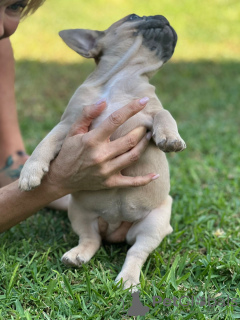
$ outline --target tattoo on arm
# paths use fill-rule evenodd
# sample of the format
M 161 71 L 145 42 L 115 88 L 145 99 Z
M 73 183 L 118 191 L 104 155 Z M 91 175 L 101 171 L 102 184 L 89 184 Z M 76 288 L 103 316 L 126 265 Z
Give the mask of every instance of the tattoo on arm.
M 1 169 L 0 168 L 0 172 L 2 172 L 10 168 L 13 164 L 14 163 L 13 158 L 12 156 L 9 156 L 6 161 L 6 162 L 5 166 Z
M 14 180 L 19 178 L 21 170 L 22 170 L 23 166 L 24 165 L 19 165 L 19 167 L 14 169 L 12 167 L 14 164 L 13 156 L 11 154 L 7 159 L 4 167 L 2 168 L 0 168 L 0 173 L 4 172 L 7 176 Z M 26 155 L 27 154 L 23 151 L 17 151 L 16 154 L 20 157 L 22 157 Z

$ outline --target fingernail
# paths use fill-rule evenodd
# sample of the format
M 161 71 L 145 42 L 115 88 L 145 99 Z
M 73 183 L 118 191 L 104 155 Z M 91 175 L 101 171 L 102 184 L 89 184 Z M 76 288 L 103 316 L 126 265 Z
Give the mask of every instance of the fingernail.
M 149 140 L 151 139 L 152 135 L 151 131 L 150 133 L 149 131 L 146 135 L 146 139 Z
M 101 99 L 94 104 L 97 106 L 103 103 L 104 102 L 106 102 L 106 99 L 103 98 Z
M 158 179 L 160 175 L 158 174 L 154 176 L 153 175 L 152 180 L 154 180 Z
M 149 100 L 149 98 L 147 97 L 143 97 L 145 98 L 141 98 L 139 101 L 139 102 L 141 105 L 145 105 Z

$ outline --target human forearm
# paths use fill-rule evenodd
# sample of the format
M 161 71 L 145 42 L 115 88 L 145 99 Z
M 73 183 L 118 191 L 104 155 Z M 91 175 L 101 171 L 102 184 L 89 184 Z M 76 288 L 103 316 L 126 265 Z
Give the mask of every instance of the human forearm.
M 19 190 L 18 185 L 18 180 L 5 187 L 0 189 L 0 233 L 5 231 L 20 222 L 26 219 L 49 203 L 65 195 L 64 191 L 60 190 L 54 185 L 45 177 L 39 187 L 29 192 L 24 192 Z
M 0 41 L 0 104 L 0 147 L 1 151 L 0 160 L 0 166 L 3 166 L 6 158 L 14 153 L 19 150 L 24 150 L 24 146 L 20 132 L 17 115 L 14 87 L 15 74 L 13 53 L 9 39 L 5 39 Z

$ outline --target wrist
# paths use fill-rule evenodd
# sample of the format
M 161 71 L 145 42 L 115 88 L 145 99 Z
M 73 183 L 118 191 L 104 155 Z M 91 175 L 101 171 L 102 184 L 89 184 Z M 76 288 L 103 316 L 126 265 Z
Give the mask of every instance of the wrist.
M 59 183 L 52 177 L 51 172 L 44 176 L 41 183 L 44 187 L 44 188 L 48 193 L 52 200 L 50 201 L 53 201 L 63 197 L 70 193 L 70 192 L 61 186 L 61 184 Z

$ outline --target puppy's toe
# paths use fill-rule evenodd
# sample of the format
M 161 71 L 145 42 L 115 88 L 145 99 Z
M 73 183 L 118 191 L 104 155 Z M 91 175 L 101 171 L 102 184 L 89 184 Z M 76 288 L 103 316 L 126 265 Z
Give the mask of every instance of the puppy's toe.
M 78 263 L 78 266 L 82 266 L 81 265 L 86 263 L 87 261 L 88 260 L 84 259 L 85 258 L 79 255 L 78 256 L 77 254 L 76 259 Z
M 28 191 L 35 188 L 41 184 L 41 181 L 45 173 L 48 172 L 49 168 L 48 164 L 35 161 L 31 161 L 30 157 L 25 164 L 21 172 L 19 180 L 19 188 L 24 191 Z
M 182 151 L 186 148 L 186 144 L 185 143 L 181 138 L 182 137 L 168 137 L 163 139 L 157 144 L 159 148 L 159 149 L 167 153 L 170 152 L 177 152 Z
M 19 188 L 23 191 L 27 191 L 31 190 L 40 185 L 42 179 L 37 176 L 26 176 L 28 177 L 24 177 L 20 178 L 19 183 Z
M 64 265 L 73 267 L 77 267 L 79 265 L 77 265 L 75 260 L 70 257 L 66 254 L 65 253 L 61 259 L 61 261 L 62 261 Z
M 85 255 L 81 247 L 78 246 L 73 248 L 64 254 L 61 260 L 64 264 L 68 266 L 79 267 L 86 263 L 90 260 L 91 256 L 89 256 L 85 251 Z
M 75 253 L 71 250 L 67 252 L 66 252 L 61 259 L 62 262 L 67 266 L 73 267 L 77 267 L 77 268 L 81 267 L 84 262 L 84 260 L 80 258 L 80 256 Z
M 175 143 L 175 150 L 173 151 L 177 152 L 182 151 L 185 149 L 186 149 L 186 144 L 183 139 L 179 138 L 181 139 L 177 139 Z
M 123 289 L 130 289 L 131 293 L 132 292 L 138 291 L 138 288 L 136 287 L 139 283 L 139 281 L 138 277 L 133 276 L 135 275 L 125 273 L 121 271 L 115 280 L 115 284 L 116 283 L 119 285 L 117 286 L 121 286 L 121 282 L 123 285 Z
M 161 139 L 161 140 L 158 144 L 159 149 L 163 151 L 165 150 L 166 146 L 167 139 L 165 138 Z

